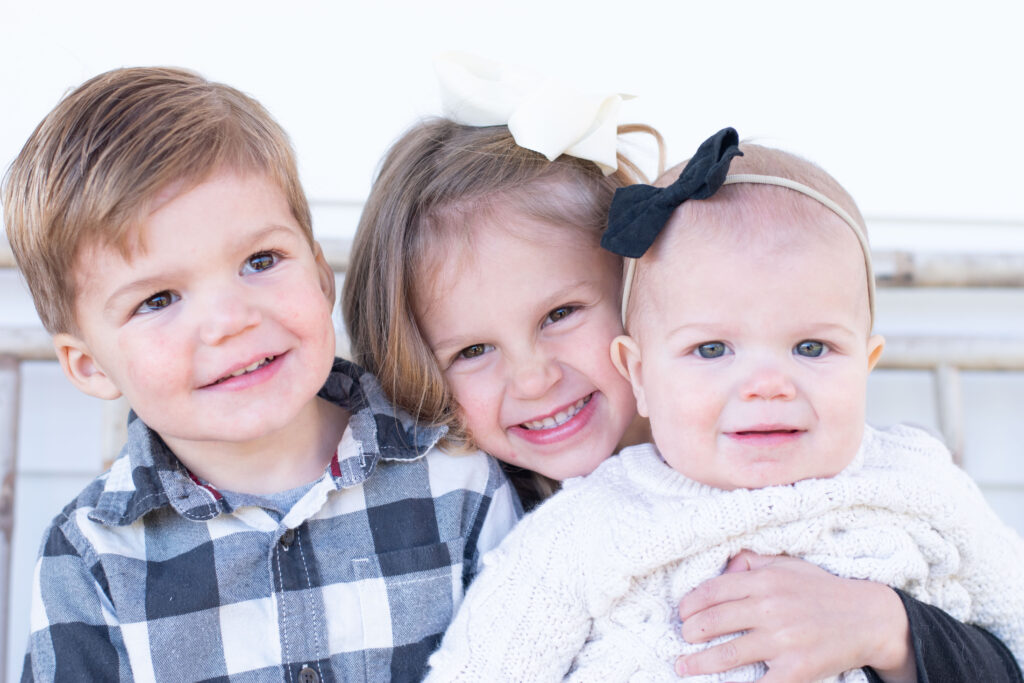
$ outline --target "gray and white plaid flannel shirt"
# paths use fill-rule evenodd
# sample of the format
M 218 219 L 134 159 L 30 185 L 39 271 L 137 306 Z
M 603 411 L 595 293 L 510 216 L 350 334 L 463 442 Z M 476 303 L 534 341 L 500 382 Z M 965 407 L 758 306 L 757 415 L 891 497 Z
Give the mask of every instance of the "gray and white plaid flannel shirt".
M 328 470 L 280 521 L 263 509 L 251 506 L 234 509 L 213 489 L 196 482 L 155 433 L 135 418 L 121 457 L 58 515 L 46 532 L 35 572 L 30 639 L 22 680 L 95 681 L 349 681 L 418 680 L 476 570 L 480 555 L 497 545 L 521 514 L 517 498 L 495 461 L 483 454 L 450 455 L 434 447 L 444 430 L 416 424 L 387 401 L 374 377 L 339 359 L 320 395 L 350 411 L 350 423 Z

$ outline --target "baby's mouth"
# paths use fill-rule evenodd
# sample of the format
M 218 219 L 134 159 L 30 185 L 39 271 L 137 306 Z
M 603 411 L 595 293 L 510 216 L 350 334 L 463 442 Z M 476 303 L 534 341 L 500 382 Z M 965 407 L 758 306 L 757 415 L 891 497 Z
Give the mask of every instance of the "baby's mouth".
M 552 416 L 547 417 L 541 420 L 536 420 L 527 422 L 520 424 L 520 427 L 529 430 L 537 430 L 550 429 L 561 425 L 567 422 L 579 412 L 592 398 L 594 394 L 589 394 L 570 406 Z
M 234 378 L 254 371 L 268 364 L 277 358 L 277 356 L 267 356 L 261 360 L 227 375 L 217 380 L 209 385 L 207 386 L 214 386 Z
M 763 430 L 748 430 L 733 432 L 736 434 L 743 436 L 769 435 L 776 434 L 792 434 L 797 433 L 802 430 L 794 429 L 765 429 Z

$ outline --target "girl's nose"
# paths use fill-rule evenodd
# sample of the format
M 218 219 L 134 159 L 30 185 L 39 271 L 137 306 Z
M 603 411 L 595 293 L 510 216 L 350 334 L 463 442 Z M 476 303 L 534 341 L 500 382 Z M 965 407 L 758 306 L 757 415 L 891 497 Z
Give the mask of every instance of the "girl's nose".
M 744 382 L 741 389 L 742 397 L 747 400 L 761 399 L 766 400 L 792 400 L 796 394 L 796 387 L 790 376 L 779 367 L 762 367 L 755 370 Z
M 523 357 L 511 361 L 510 384 L 516 397 L 527 399 L 541 397 L 561 379 L 562 373 L 558 362 L 538 349 L 534 349 Z
M 201 310 L 202 319 L 199 326 L 200 339 L 204 344 L 213 346 L 257 326 L 263 320 L 260 311 L 242 292 L 228 288 L 209 298 Z

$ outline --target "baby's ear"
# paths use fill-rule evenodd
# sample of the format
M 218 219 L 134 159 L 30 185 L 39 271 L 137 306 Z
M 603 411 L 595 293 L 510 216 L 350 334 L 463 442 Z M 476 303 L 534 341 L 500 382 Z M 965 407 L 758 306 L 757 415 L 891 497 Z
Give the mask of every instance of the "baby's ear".
M 91 396 L 107 400 L 115 399 L 121 396 L 121 392 L 95 361 L 85 342 L 74 335 L 63 333 L 53 336 L 53 342 L 59 362 L 67 377 L 79 390 Z
M 642 361 L 639 346 L 633 338 L 627 335 L 621 335 L 612 340 L 610 352 L 613 364 L 623 377 L 630 382 L 637 404 L 637 412 L 644 417 L 650 417 L 646 405 L 645 395 L 641 379 L 641 373 Z
M 882 355 L 885 343 L 884 337 L 880 335 L 873 335 L 869 338 L 867 347 L 868 357 L 868 371 L 873 370 Z

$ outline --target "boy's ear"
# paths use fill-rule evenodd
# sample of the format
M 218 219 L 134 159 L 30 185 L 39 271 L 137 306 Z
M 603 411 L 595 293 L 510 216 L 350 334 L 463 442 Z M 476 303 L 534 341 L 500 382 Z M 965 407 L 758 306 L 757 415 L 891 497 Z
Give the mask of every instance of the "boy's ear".
M 884 349 L 885 341 L 883 335 L 873 335 L 869 338 L 867 347 L 868 355 L 868 370 L 869 372 L 874 369 L 880 358 Z
M 121 396 L 121 392 L 95 361 L 84 341 L 75 336 L 65 333 L 59 333 L 53 337 L 53 342 L 59 362 L 68 379 L 81 391 L 89 395 L 102 399 L 109 400 L 115 399 Z
M 331 304 L 332 310 L 335 303 L 335 288 L 336 284 L 335 275 L 333 270 L 328 263 L 319 242 L 314 241 L 313 245 L 316 264 L 317 265 L 321 288 L 325 296 Z
M 641 373 L 642 361 L 639 346 L 633 338 L 627 335 L 620 335 L 613 339 L 610 350 L 612 362 L 623 377 L 630 382 L 637 405 L 637 412 L 643 417 L 650 417 L 647 409 L 645 395 L 641 380 Z

